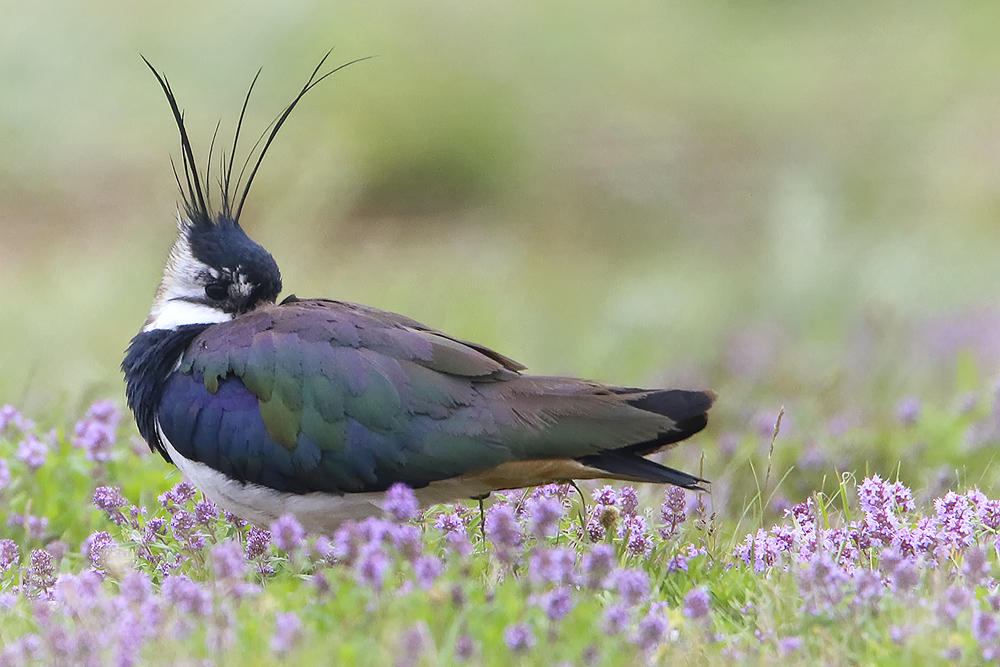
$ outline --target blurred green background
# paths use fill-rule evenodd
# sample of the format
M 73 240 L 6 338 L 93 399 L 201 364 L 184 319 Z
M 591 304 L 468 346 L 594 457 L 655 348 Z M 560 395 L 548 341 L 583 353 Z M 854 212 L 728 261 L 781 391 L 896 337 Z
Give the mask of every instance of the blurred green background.
M 231 136 L 245 90 L 258 66 L 264 68 L 247 116 L 245 137 L 253 139 L 291 98 L 329 47 L 333 64 L 368 55 L 379 56 L 339 72 L 309 95 L 288 122 L 261 169 L 243 216 L 243 227 L 278 259 L 287 292 L 356 301 L 404 313 L 439 329 L 495 347 L 541 373 L 576 374 L 615 383 L 710 385 L 722 391 L 722 423 L 763 384 L 772 395 L 851 395 L 844 364 L 885 376 L 869 388 L 889 405 L 941 370 L 926 362 L 937 345 L 977 345 L 977 373 L 989 379 L 1000 356 L 998 250 L 1000 246 L 1000 4 L 931 2 L 529 1 L 202 2 L 128 3 L 111 1 L 27 3 L 2 2 L 0 29 L 0 399 L 33 414 L 123 392 L 117 364 L 143 321 L 175 232 L 176 191 L 167 156 L 180 156 L 169 110 L 140 53 L 167 75 L 187 113 L 189 131 L 202 160 L 219 118 L 223 141 Z

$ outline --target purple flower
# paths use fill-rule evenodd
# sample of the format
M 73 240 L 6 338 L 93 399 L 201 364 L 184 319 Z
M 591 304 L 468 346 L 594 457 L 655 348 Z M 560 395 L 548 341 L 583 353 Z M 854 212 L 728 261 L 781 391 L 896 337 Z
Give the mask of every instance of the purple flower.
M 816 554 L 806 566 L 797 572 L 799 592 L 803 600 L 803 608 L 806 612 L 814 615 L 829 612 L 839 605 L 844 598 L 850 577 L 840 565 L 832 559 L 830 553 L 825 550 Z
M 58 540 L 47 543 L 46 549 L 56 559 L 57 563 L 61 562 L 68 552 L 70 547 L 67 543 L 61 540 Z
M 966 609 L 967 609 L 974 598 L 973 591 L 961 586 L 950 586 L 946 592 L 943 602 L 937 603 L 936 608 L 939 617 L 947 621 L 951 626 L 955 623 L 959 615 Z
M 606 536 L 606 530 L 600 521 L 598 516 L 595 515 L 595 511 L 591 510 L 590 515 L 585 526 L 587 535 L 591 542 L 600 542 L 604 540 Z
M 901 561 L 895 568 L 889 578 L 895 591 L 904 593 L 916 587 L 920 581 L 920 572 L 916 566 L 916 562 L 912 558 L 908 558 Z
M 510 505 L 506 504 L 496 504 L 487 511 L 485 529 L 487 537 L 493 544 L 496 549 L 497 556 L 501 561 L 510 562 L 515 559 L 515 553 L 521 549 L 524 538 L 519 524 Z
M 465 525 L 460 517 L 456 514 L 440 514 L 435 521 L 435 527 L 444 532 L 446 540 L 446 548 L 450 551 L 465 555 L 469 554 L 472 550 L 472 546 L 468 538 Z
M 212 613 L 213 601 L 211 593 L 203 588 L 186 576 L 168 576 L 163 582 L 161 589 L 162 594 L 165 600 L 184 614 L 195 614 L 203 616 L 207 616 Z
M 162 507 L 172 513 L 178 509 L 184 507 L 196 494 L 197 489 L 191 484 L 187 482 L 181 482 L 173 487 L 170 491 L 164 493 L 159 496 L 158 500 Z
M 153 634 L 156 622 L 155 618 L 149 618 L 150 614 L 155 617 L 157 612 L 150 609 L 144 609 L 139 615 L 133 609 L 126 609 L 120 615 L 116 637 L 117 641 L 113 649 L 115 667 L 134 667 L 139 664 L 141 650 L 148 636 Z M 147 623 L 140 622 L 141 617 Z
M 996 531 L 1000 528 L 1000 500 L 985 500 L 978 504 L 977 511 L 980 520 L 985 528 Z
M 239 529 L 246 527 L 249 523 L 224 509 L 223 512 L 223 516 L 226 522 Z M 164 496 L 161 495 L 160 502 L 164 502 Z
M 293 650 L 300 638 L 302 630 L 302 623 L 298 616 L 295 612 L 279 613 L 275 613 L 275 630 L 270 643 L 272 652 L 280 656 L 284 655 Z
M 619 634 L 625 630 L 628 625 L 630 618 L 629 608 L 624 605 L 612 605 L 606 609 L 603 615 L 601 626 L 604 633 L 609 636 L 614 636 Z
M 9 486 L 12 478 L 9 466 L 6 459 L 0 458 L 0 491 L 1 491 Z
M 565 617 L 572 609 L 575 604 L 569 588 L 565 586 L 561 586 L 550 591 L 540 597 L 539 601 L 539 605 L 551 621 L 558 621 Z
M 617 563 L 617 558 L 614 550 L 610 545 L 602 544 L 594 546 L 592 550 L 583 556 L 581 564 L 581 569 L 586 579 L 587 586 L 592 589 L 600 588 L 604 586 L 607 579 Z
M 430 555 L 424 555 L 417 559 L 414 564 L 414 571 L 418 584 L 425 590 L 430 589 L 434 582 L 441 573 L 442 569 L 441 561 L 436 556 Z
M 408 561 L 413 562 L 423 552 L 423 543 L 421 530 L 418 526 L 410 524 L 411 525 L 393 525 L 392 529 L 390 533 L 393 545 L 398 552 Z
M 662 538 L 667 539 L 675 535 L 678 529 L 687 519 L 686 504 L 686 499 L 684 491 L 680 487 L 671 486 L 666 492 L 666 499 L 661 508 L 661 518 L 665 526 L 660 532 Z
M 689 567 L 689 561 L 694 558 L 707 554 L 706 548 L 699 548 L 689 543 L 686 547 L 674 555 L 668 563 L 667 568 L 667 573 L 673 573 L 681 570 L 687 572 Z
M 171 531 L 174 537 L 181 541 L 185 541 L 189 534 L 196 526 L 196 522 L 194 514 L 184 509 L 176 509 L 170 522 Z
M 216 579 L 221 580 L 242 580 L 248 572 L 248 565 L 244 557 L 242 546 L 238 540 L 228 540 L 213 546 L 210 553 L 212 566 Z
M 883 546 L 890 546 L 902 525 L 898 516 L 901 512 L 914 510 L 914 505 L 911 491 L 899 482 L 890 483 L 882 480 L 878 474 L 864 480 L 858 488 L 858 493 L 861 507 L 865 515 L 865 524 L 868 536 L 877 541 Z
M 32 515 L 26 515 L 24 518 L 24 527 L 30 539 L 42 539 L 45 535 L 48 529 L 48 519 L 44 517 L 40 517 Z
M 469 660 L 475 652 L 475 644 L 471 637 L 467 635 L 462 635 L 455 641 L 455 658 L 456 662 L 463 663 Z
M 117 488 L 105 486 L 101 486 L 96 489 L 93 496 L 93 502 L 100 509 L 107 513 L 112 522 L 116 525 L 121 525 L 127 520 L 121 510 L 129 504 Z
M 11 566 L 17 563 L 20 557 L 17 544 L 13 540 L 7 539 L 0 539 L 0 572 L 5 572 L 9 570 Z
M 985 550 L 977 545 L 968 549 L 965 553 L 962 567 L 962 571 L 968 582 L 974 586 L 979 585 L 990 576 L 990 567 Z
M 540 539 L 553 535 L 557 532 L 559 523 L 565 512 L 561 501 L 558 497 L 544 496 L 530 499 L 527 503 L 527 509 L 529 517 L 529 529 L 532 535 Z
M 415 519 L 419 516 L 420 505 L 412 489 L 403 483 L 395 483 L 387 490 L 382 505 L 382 509 L 397 522 L 403 523 Z
M 194 513 L 197 522 L 203 526 L 207 526 L 212 522 L 218 519 L 219 513 L 218 507 L 209 499 L 205 498 L 195 504 Z
M 261 558 L 266 552 L 271 540 L 271 533 L 252 525 L 247 535 L 246 548 L 246 558 L 250 560 L 255 560 Z
M 596 504 L 607 506 L 617 506 L 617 494 L 613 487 L 609 485 L 605 485 L 600 489 L 594 491 L 592 497 Z
M 105 531 L 98 531 L 89 536 L 84 542 L 81 548 L 81 552 L 85 555 L 89 557 L 94 567 L 103 570 L 105 566 L 105 553 L 110 550 L 114 550 L 117 545 L 111 536 Z
M 68 613 L 84 615 L 90 612 L 99 603 L 100 577 L 95 572 L 89 571 L 78 577 L 71 574 L 60 575 L 56 580 L 53 592 L 53 599 L 62 605 Z
M 614 504 L 596 503 L 589 512 L 587 530 L 593 542 L 603 540 L 606 534 L 615 529 L 620 517 L 619 508 Z M 606 498 L 614 496 L 614 491 L 609 487 L 605 487 L 605 492 L 594 495 Z M 619 529 L 619 538 L 622 533 Z
M 293 514 L 285 514 L 276 521 L 270 524 L 270 529 L 271 539 L 275 545 L 282 549 L 291 555 L 300 547 L 305 533 L 302 527 Z
M 972 612 L 971 628 L 972 634 L 975 639 L 981 648 L 987 648 L 994 644 L 1000 636 L 1000 624 L 997 619 L 996 615 L 988 611 L 984 611 L 977 609 Z
M 140 571 L 132 571 L 127 573 L 121 583 L 120 592 L 122 598 L 131 603 L 141 604 L 151 597 L 152 593 L 152 583 L 148 575 Z
M 10 405 L 5 405 L 0 408 L 0 431 L 2 431 L 9 425 L 14 425 L 14 427 L 23 432 L 29 430 L 35 426 L 34 422 L 24 417 L 20 412 Z
M 756 534 L 748 534 L 743 542 L 734 549 L 734 555 L 749 565 L 753 565 L 755 572 L 760 573 L 780 562 L 781 555 L 789 550 L 794 542 L 794 533 L 786 526 L 775 526 L 771 535 L 763 529 L 759 529 Z
M 627 486 L 622 488 L 618 495 L 619 503 L 619 508 L 622 515 L 626 517 L 633 517 L 637 514 L 639 502 L 637 494 L 633 487 Z
M 29 566 L 26 577 L 26 587 L 36 595 L 41 594 L 54 586 L 56 581 L 54 560 L 51 555 L 43 549 L 37 549 L 31 552 L 29 559 Z
M 453 607 L 459 608 L 463 607 L 468 601 L 464 588 L 461 583 L 455 583 L 451 585 L 450 596 Z
M 362 547 L 355 566 L 355 576 L 358 583 L 367 585 L 377 591 L 383 587 L 387 570 L 390 564 L 390 560 L 379 543 L 370 543 Z
M 896 407 L 896 416 L 900 423 L 907 426 L 915 424 L 920 417 L 922 409 L 921 401 L 917 397 L 909 396 L 900 400 Z
M 626 549 L 632 556 L 647 557 L 651 550 L 653 545 L 651 537 L 647 533 L 647 524 L 645 518 L 641 516 L 627 516 L 618 529 L 619 537 L 626 538 Z
M 433 643 L 428 626 L 423 622 L 417 622 L 405 631 L 400 639 L 398 648 L 399 654 L 395 664 L 399 667 L 415 667 L 420 663 L 424 653 Z
M 537 641 L 532 629 L 528 624 L 515 624 L 505 627 L 503 634 L 505 643 L 511 651 L 520 652 L 528 650 L 535 646 Z
M 572 582 L 576 557 L 576 552 L 568 548 L 556 547 L 557 548 L 536 547 L 531 553 L 529 567 L 529 577 L 536 583 L 545 582 L 555 584 L 567 584 Z
M 358 524 L 354 522 L 347 522 L 335 531 L 332 542 L 331 549 L 331 555 L 334 560 L 348 566 L 352 565 L 357 558 L 362 541 L 367 542 L 360 535 Z
M 22 461 L 30 468 L 35 470 L 45 464 L 47 458 L 48 448 L 46 444 L 33 434 L 28 433 L 18 446 L 17 457 Z
M 855 579 L 856 595 L 854 602 L 857 605 L 874 607 L 882 596 L 884 589 L 882 578 L 876 571 L 864 569 L 859 573 Z
M 778 640 L 778 650 L 780 655 L 785 656 L 800 650 L 802 646 L 802 641 L 799 637 L 793 636 L 787 636 L 789 637 L 784 637 Z
M 658 609 L 651 609 L 640 621 L 632 641 L 642 649 L 647 650 L 653 649 L 660 644 L 668 628 L 668 623 L 666 618 L 660 613 Z
M 460 517 L 456 513 L 439 514 L 434 522 L 434 526 L 446 534 L 458 531 L 465 532 L 465 525 Z
M 615 584 L 619 595 L 628 606 L 634 606 L 644 600 L 650 591 L 650 584 L 648 576 L 644 571 L 630 568 L 624 568 L 617 571 L 614 576 Z
M 682 611 L 685 616 L 692 619 L 701 619 L 707 616 L 710 610 L 710 599 L 708 593 L 703 589 L 697 588 L 691 590 L 685 597 Z
M 949 663 L 956 664 L 960 662 L 962 658 L 963 652 L 961 646 L 950 646 L 941 650 L 941 657 Z
M 977 505 L 985 501 L 985 496 L 976 489 L 971 489 L 966 494 L 960 495 L 950 491 L 942 498 L 938 498 L 934 500 L 937 532 L 935 536 L 940 554 L 946 554 L 948 550 L 957 550 L 973 544 L 974 520 L 978 516 Z
M 107 399 L 99 400 L 92 404 L 85 415 L 85 418 L 90 418 L 105 423 L 112 423 L 117 424 L 121 416 L 121 412 L 113 402 Z
M 116 440 L 116 432 L 121 413 L 111 401 L 104 400 L 95 402 L 90 408 L 82 420 L 77 423 L 74 429 L 73 446 L 85 448 L 87 460 L 100 462 L 110 460 L 113 447 Z

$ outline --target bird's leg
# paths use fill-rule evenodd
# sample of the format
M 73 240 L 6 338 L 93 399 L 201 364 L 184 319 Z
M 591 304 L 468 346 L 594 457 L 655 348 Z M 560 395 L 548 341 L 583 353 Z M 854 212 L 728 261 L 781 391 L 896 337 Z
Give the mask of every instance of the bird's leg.
M 584 534 L 586 533 L 586 499 L 584 494 L 578 485 L 575 480 L 570 479 L 565 482 L 572 486 L 576 491 L 580 497 L 581 501 L 581 508 L 579 516 L 581 523 L 581 528 Z
M 477 500 L 480 514 L 480 530 L 484 545 L 486 541 L 485 531 L 485 527 L 484 506 L 483 501 L 491 495 L 488 491 L 487 493 L 472 497 L 472 499 Z

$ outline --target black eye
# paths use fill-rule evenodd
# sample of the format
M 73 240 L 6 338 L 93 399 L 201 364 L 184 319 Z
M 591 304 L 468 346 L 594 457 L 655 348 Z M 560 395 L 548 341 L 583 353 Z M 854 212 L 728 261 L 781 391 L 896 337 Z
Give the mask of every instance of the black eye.
M 211 283 L 205 286 L 205 293 L 208 298 L 214 301 L 222 301 L 228 297 L 228 286 L 224 283 Z

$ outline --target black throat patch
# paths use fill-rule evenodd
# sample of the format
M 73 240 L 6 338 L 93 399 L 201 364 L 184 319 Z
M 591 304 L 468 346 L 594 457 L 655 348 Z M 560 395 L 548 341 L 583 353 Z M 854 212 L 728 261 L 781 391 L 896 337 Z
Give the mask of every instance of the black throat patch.
M 121 368 L 125 378 L 127 403 L 133 413 L 140 433 L 152 450 L 158 452 L 168 462 L 172 462 L 157 434 L 156 420 L 166 380 L 180 356 L 195 337 L 211 324 L 183 325 L 173 330 L 154 330 L 140 333 L 133 338 L 126 352 Z

